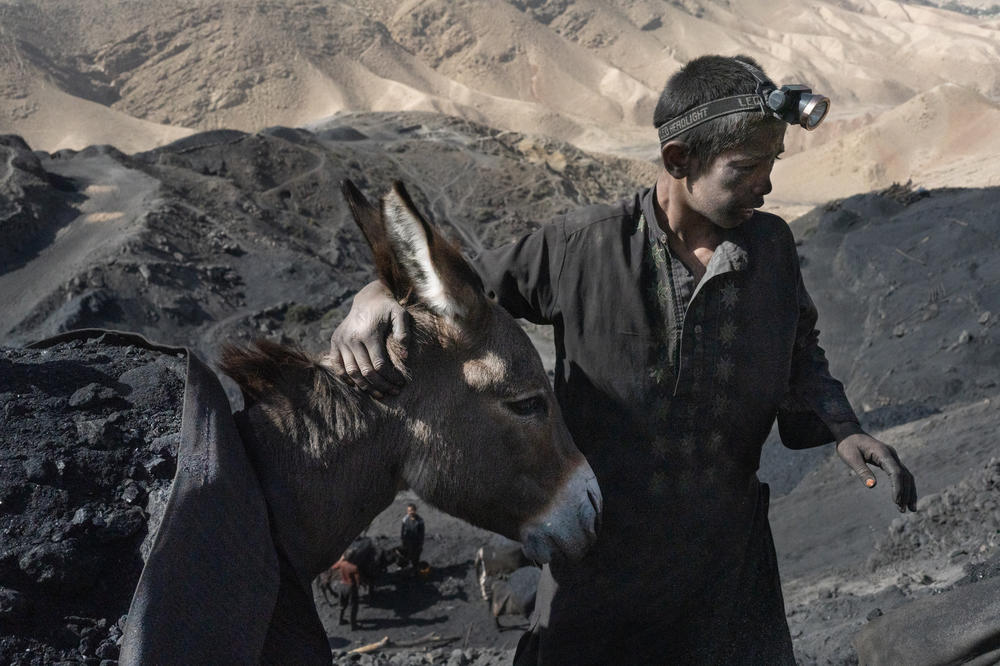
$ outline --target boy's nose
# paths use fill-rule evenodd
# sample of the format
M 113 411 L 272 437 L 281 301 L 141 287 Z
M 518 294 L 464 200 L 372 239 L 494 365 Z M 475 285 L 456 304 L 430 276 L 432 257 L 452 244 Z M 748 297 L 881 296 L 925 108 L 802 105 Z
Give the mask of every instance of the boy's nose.
M 754 191 L 756 195 L 763 196 L 769 194 L 772 190 L 772 186 L 770 178 L 770 172 L 755 183 Z

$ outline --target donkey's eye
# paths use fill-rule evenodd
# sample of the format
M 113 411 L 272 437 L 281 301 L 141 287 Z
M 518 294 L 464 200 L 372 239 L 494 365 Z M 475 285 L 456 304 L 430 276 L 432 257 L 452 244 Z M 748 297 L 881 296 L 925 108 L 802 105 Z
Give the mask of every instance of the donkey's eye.
M 508 402 L 506 404 L 511 411 L 520 416 L 528 416 L 539 415 L 547 413 L 547 404 L 543 396 L 533 396 L 525 399 Z

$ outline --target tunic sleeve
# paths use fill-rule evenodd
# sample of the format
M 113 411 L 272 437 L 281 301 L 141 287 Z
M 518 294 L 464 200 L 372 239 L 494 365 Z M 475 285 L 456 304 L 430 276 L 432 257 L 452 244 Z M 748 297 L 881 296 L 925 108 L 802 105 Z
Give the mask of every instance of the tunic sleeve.
M 485 251 L 472 261 L 483 282 L 487 295 L 496 301 L 513 316 L 539 324 L 551 324 L 558 314 L 558 284 L 565 253 L 565 222 L 561 219 L 544 226 L 512 243 L 496 249 Z
M 789 392 L 778 409 L 779 432 L 784 445 L 793 449 L 807 448 L 821 445 L 835 440 L 833 432 L 844 432 L 858 427 L 858 420 L 846 396 L 842 383 L 831 376 L 824 350 L 819 345 L 819 332 L 816 328 L 817 310 L 805 287 L 799 268 L 796 265 L 797 293 L 799 315 L 789 383 Z

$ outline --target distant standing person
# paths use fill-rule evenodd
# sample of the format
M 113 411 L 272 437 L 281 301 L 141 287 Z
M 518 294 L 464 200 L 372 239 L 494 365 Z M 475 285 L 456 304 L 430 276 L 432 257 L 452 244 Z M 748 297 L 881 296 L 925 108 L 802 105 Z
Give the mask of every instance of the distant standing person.
M 401 531 L 401 537 L 403 553 L 415 573 L 419 570 L 419 564 L 423 546 L 425 533 L 424 521 L 418 514 L 416 505 L 411 503 L 406 506 L 406 515 L 402 518 Z

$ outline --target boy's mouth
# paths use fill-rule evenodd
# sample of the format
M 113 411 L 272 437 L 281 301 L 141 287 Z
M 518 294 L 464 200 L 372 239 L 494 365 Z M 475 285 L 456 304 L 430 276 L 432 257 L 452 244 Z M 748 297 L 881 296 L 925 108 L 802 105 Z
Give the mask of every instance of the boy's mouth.
M 764 201 L 760 199 L 754 206 L 750 207 L 742 207 L 737 209 L 737 213 L 738 213 L 740 217 L 747 218 L 751 217 L 754 211 L 764 205 Z

